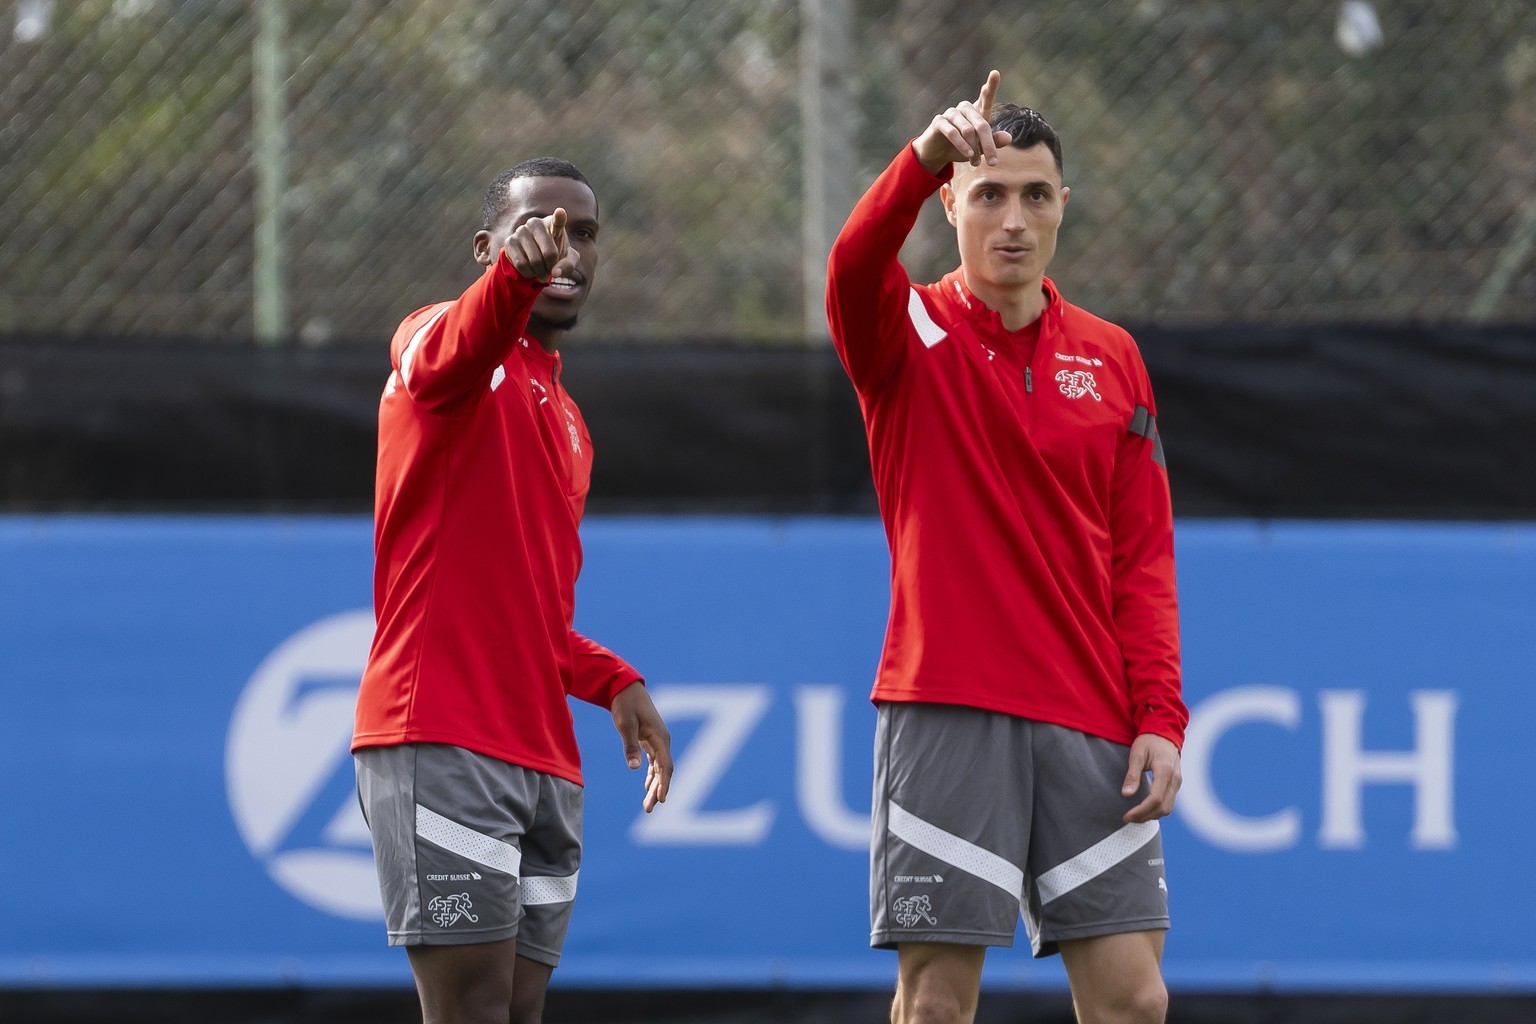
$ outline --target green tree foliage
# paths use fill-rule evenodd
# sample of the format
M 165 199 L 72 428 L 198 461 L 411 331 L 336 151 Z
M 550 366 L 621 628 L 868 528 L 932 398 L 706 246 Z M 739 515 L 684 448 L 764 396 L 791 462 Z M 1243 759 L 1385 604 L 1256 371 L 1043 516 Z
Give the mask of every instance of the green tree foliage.
M 1536 235 L 1536 5 L 1526 0 L 1374 2 L 1384 45 L 1351 56 L 1334 39 L 1338 0 L 1063 0 L 1049 5 L 976 0 L 854 0 L 852 69 L 860 120 L 854 139 L 860 189 L 943 105 L 972 96 L 989 66 L 1003 71 L 1003 98 L 1038 106 L 1063 134 L 1072 199 L 1054 274 L 1072 298 L 1125 322 L 1464 320 L 1480 296 L 1501 319 L 1536 317 L 1536 259 L 1521 250 L 1523 231 Z M 458 292 L 475 271 L 468 256 L 484 183 L 510 163 L 543 152 L 569 157 L 588 173 L 603 202 L 605 265 L 584 334 L 663 341 L 696 338 L 801 339 L 799 0 L 574 0 L 553 6 L 445 0 L 287 2 L 285 274 L 296 337 L 379 339 L 411 308 Z M 33 39 L 0 29 L 0 329 L 240 338 L 250 335 L 256 183 L 252 146 L 252 53 L 260 0 L 84 0 L 52 5 L 45 31 Z M 932 210 L 904 255 L 915 277 L 943 274 L 955 261 L 952 233 Z

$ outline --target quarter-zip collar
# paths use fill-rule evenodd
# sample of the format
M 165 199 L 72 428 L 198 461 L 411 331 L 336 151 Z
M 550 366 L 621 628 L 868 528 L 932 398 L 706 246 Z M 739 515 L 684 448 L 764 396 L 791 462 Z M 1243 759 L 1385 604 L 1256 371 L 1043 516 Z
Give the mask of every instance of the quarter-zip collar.
M 958 268 L 941 278 L 938 287 L 942 299 L 955 315 L 971 322 L 993 336 L 1006 336 L 1012 333 L 1005 330 L 1002 324 L 1000 314 L 974 295 L 967 286 L 962 270 Z M 1046 304 L 1038 321 L 1042 337 L 1062 321 L 1063 299 L 1051 280 L 1046 276 L 1042 281 L 1042 287 L 1046 294 Z
M 562 368 L 561 358 L 559 352 L 549 352 L 534 338 L 524 335 L 520 339 L 519 346 L 528 362 L 537 367 L 553 380 L 557 382 Z

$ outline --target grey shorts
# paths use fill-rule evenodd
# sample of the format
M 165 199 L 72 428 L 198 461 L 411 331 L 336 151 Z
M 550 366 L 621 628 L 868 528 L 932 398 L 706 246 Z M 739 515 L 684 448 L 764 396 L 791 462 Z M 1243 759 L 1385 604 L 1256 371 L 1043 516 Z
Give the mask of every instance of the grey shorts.
M 1022 914 L 1036 957 L 1057 953 L 1059 941 L 1124 932 L 1167 929 L 1169 923 L 1162 846 L 1157 822 L 1126 825 L 1121 816 L 1147 793 L 1147 780 L 1133 799 L 1119 794 L 1130 754 L 1127 746 L 1055 725 L 969 707 L 918 703 L 884 703 L 879 706 L 876 737 L 871 860 L 871 945 L 886 949 L 907 941 L 1012 946 L 1018 917 Z
M 435 743 L 362 748 L 355 755 L 359 796 L 372 838 L 390 945 L 445 945 L 493 942 L 516 937 L 518 954 L 551 966 L 558 966 L 575 896 L 581 850 L 583 789 L 573 782 L 458 747 Z

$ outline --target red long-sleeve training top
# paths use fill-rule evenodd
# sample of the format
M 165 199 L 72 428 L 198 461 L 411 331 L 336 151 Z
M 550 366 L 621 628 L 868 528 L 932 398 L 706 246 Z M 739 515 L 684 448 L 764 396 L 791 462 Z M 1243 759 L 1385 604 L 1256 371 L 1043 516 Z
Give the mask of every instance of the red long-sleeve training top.
M 891 613 L 872 699 L 962 704 L 1050 722 L 1127 744 L 1139 733 L 1157 733 L 1181 745 L 1188 715 L 1181 694 L 1171 503 L 1150 381 L 1129 333 L 1070 304 L 1046 279 L 1047 307 L 1037 323 L 1013 333 L 969 290 L 959 269 L 933 284 L 913 286 L 897 257 L 924 204 L 947 178 L 927 173 L 908 145 L 861 198 L 835 243 L 829 262 L 827 305 L 833 342 L 859 396 L 871 452 L 873 475 L 892 558 Z
M 593 465 L 591 441 L 578 409 L 560 383 L 561 360 L 523 332 L 542 283 L 521 277 L 503 254 L 459 299 L 418 309 L 400 325 L 390 346 L 393 369 L 381 398 L 376 489 L 374 597 L 377 627 L 358 699 L 353 748 L 416 742 L 449 743 L 581 783 L 580 760 L 566 694 L 608 707 L 620 690 L 641 678 L 622 658 L 573 631 L 574 591 L 583 556 L 578 531 Z

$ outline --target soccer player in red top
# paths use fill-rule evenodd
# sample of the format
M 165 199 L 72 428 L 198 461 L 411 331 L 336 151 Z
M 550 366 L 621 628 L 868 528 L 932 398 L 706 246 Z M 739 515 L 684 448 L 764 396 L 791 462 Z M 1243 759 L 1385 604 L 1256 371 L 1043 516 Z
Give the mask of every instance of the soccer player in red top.
M 977 99 L 942 112 L 884 171 L 855 207 L 830 256 L 827 301 L 832 338 L 859 396 L 891 559 L 891 614 L 873 695 L 878 707 L 871 872 L 872 945 L 899 950 L 895 1022 L 969 1022 L 975 1015 L 985 949 L 1011 944 L 1021 912 L 1036 956 L 1062 953 L 1081 1022 L 1160 1022 L 1167 1011 L 1160 961 L 1169 916 L 1158 819 L 1171 811 L 1180 781 L 1179 750 L 1188 716 L 1181 698 L 1171 505 L 1153 394 L 1137 348 L 1127 332 L 1066 302 L 1046 274 L 1068 197 L 1057 134 L 1034 110 L 993 104 L 1000 76 L 993 70 Z M 961 266 L 934 284 L 913 285 L 897 258 L 922 206 L 937 191 L 957 236 Z
M 428 1024 L 529 1024 L 540 1020 L 547 982 L 560 957 L 576 889 L 581 849 L 582 780 L 568 694 L 610 709 L 631 769 L 649 759 L 642 805 L 647 813 L 666 798 L 672 770 L 669 734 L 634 668 L 573 630 L 575 583 L 583 560 L 578 532 L 591 470 L 592 443 L 578 409 L 562 385 L 558 345 L 575 321 L 598 272 L 598 202 L 584 176 L 565 160 L 541 157 L 503 172 L 489 187 L 472 251 L 486 271 L 458 299 L 425 307 L 405 319 L 391 343 L 392 369 L 380 404 L 375 536 L 376 633 L 361 685 L 353 743 L 361 802 L 370 827 L 391 945 L 405 945 Z

